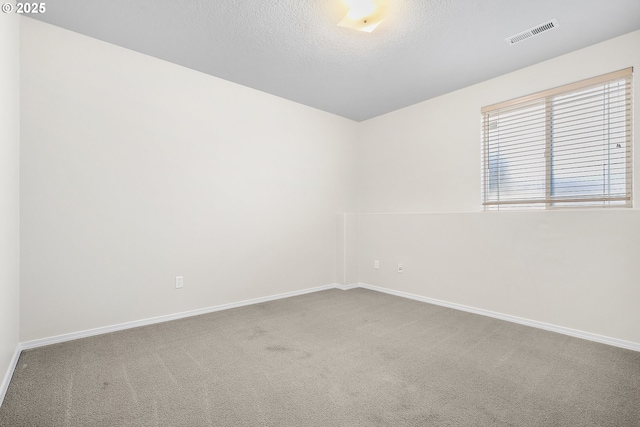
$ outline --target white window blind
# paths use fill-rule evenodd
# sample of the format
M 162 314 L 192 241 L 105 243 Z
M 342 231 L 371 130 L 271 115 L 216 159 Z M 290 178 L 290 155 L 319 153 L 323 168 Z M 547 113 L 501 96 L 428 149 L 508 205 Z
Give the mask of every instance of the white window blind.
M 631 206 L 632 182 L 632 68 L 624 70 L 483 108 L 482 112 L 483 146 L 483 204 L 485 210 L 519 209 L 594 206 L 608 207 Z

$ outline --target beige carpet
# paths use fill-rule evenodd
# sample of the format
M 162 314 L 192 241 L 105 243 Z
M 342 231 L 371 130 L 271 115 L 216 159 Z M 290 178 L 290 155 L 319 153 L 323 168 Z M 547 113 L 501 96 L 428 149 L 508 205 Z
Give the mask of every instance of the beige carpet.
M 332 290 L 54 345 L 22 353 L 0 413 L 0 426 L 22 427 L 91 426 L 534 426 L 640 426 L 640 353 L 630 351 L 362 289 L 348 291 Z

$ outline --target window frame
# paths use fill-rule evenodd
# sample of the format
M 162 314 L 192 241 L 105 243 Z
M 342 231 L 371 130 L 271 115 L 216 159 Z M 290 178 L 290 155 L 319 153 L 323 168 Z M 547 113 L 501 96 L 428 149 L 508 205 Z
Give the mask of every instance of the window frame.
M 618 71 L 587 79 L 506 101 L 494 104 L 481 108 L 482 138 L 482 178 L 481 197 L 483 211 L 489 211 L 509 209 L 516 210 L 533 210 L 601 208 L 633 208 L 633 66 Z M 625 107 L 624 113 L 625 121 L 625 141 L 628 141 L 628 147 L 625 147 L 625 197 L 613 197 L 610 193 L 603 196 L 590 199 L 579 195 L 572 200 L 564 199 L 555 200 L 552 194 L 553 182 L 553 134 L 552 130 L 553 104 L 554 97 L 575 93 L 619 80 L 629 80 L 630 84 L 628 89 L 630 98 L 630 105 Z M 534 197 L 517 200 L 500 200 L 499 195 L 497 200 L 489 200 L 489 191 L 490 180 L 489 175 L 491 158 L 494 152 L 489 149 L 491 137 L 491 115 L 502 114 L 509 111 L 536 105 L 544 103 L 544 120 L 545 124 L 544 137 L 545 179 L 544 200 Z M 518 205 L 532 205 L 536 207 L 519 208 Z M 603 202 L 598 205 L 584 205 L 591 202 Z M 610 204 L 616 201 L 624 201 L 624 204 Z M 553 206 L 560 202 L 563 206 Z M 503 182 L 499 178 L 498 185 Z

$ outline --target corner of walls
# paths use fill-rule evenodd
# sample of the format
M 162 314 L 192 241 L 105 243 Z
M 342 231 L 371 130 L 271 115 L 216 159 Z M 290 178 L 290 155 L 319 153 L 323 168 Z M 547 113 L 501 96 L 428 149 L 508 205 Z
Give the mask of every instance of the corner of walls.
M 359 282 L 358 236 L 358 229 L 359 215 L 356 213 L 344 213 L 338 215 L 337 226 L 337 258 L 336 263 L 337 267 L 336 274 L 336 283 L 342 288 L 354 285 Z
M 336 216 L 336 257 L 335 282 L 339 288 L 343 289 L 352 282 L 357 275 L 357 244 L 354 240 L 354 217 L 357 222 L 357 205 L 358 171 L 357 167 L 358 155 L 358 136 L 361 123 L 353 121 L 349 122 L 348 127 L 344 127 L 344 133 L 347 137 L 348 142 L 347 146 L 344 166 L 347 171 L 345 178 L 342 184 L 345 188 L 346 199 L 342 209 Z
M 20 86 L 19 41 L 20 16 L 14 13 L 0 13 L 0 83 L 0 116 L 2 123 L 0 128 L 0 306 L 0 405 L 1 405 L 19 354 L 20 248 L 19 234 L 20 230 L 20 213 L 19 174 L 20 152 Z M 15 8 L 15 0 L 10 2 Z

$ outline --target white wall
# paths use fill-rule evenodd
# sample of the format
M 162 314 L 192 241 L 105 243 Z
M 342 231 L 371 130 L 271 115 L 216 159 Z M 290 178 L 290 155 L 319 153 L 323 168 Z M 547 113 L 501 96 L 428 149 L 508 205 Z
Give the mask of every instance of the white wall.
M 355 210 L 355 128 L 354 122 L 27 18 L 21 27 L 22 104 L 22 289 L 21 340 L 25 341 L 76 331 L 335 283 L 337 274 L 337 214 Z M 181 291 L 174 288 L 175 275 L 184 275 L 185 287 Z
M 20 145 L 19 90 L 20 86 L 19 63 L 19 15 L 0 13 L 0 220 L 0 404 L 3 397 L 3 388 L 6 384 L 4 380 L 8 378 L 11 361 L 18 344 L 19 316 L 19 173 Z
M 338 216 L 337 231 L 338 236 L 337 239 L 338 246 L 337 255 L 337 278 L 336 283 L 342 285 L 352 285 L 358 282 L 358 241 L 357 230 L 359 217 L 356 212 L 342 214 Z
M 552 212 L 481 212 L 481 169 L 480 110 L 483 106 L 636 65 L 635 99 L 640 99 L 637 75 L 640 64 L 640 31 L 621 37 L 364 122 L 360 127 L 358 189 L 360 224 L 358 231 L 359 251 L 359 280 L 364 283 L 529 319 L 628 341 L 640 344 L 640 262 L 640 213 L 639 209 L 610 211 L 592 210 Z M 635 156 L 635 189 L 640 185 L 640 161 Z M 396 272 L 397 262 L 404 262 L 405 272 L 402 276 Z M 381 270 L 373 270 L 373 259 L 381 260 Z M 634 121 L 640 123 L 640 109 L 636 108 Z

